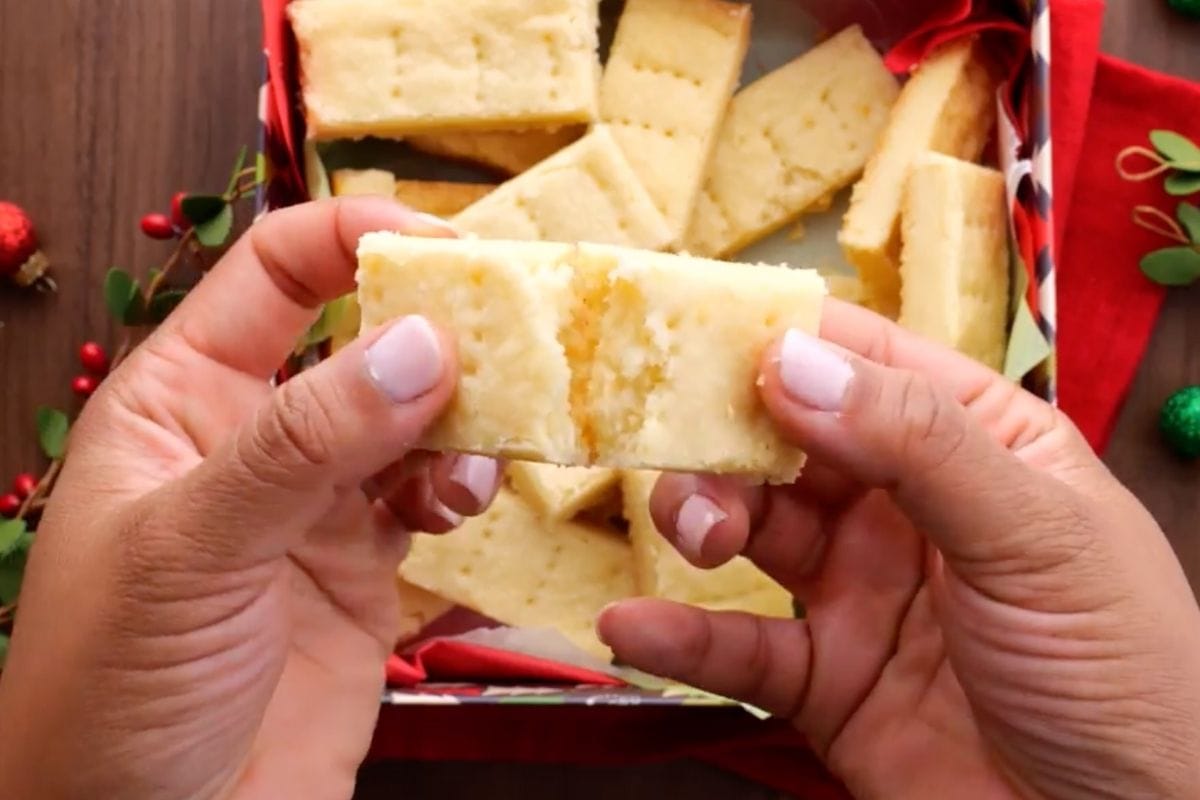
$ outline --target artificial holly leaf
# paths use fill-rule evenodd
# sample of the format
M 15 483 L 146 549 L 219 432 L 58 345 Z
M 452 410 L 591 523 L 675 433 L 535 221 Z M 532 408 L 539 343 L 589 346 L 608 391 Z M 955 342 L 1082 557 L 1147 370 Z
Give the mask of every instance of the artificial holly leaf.
M 27 559 L 27 551 L 22 548 L 17 548 L 7 556 L 0 559 L 0 605 L 11 605 L 18 597 L 20 590 Z
M 260 185 L 265 182 L 267 174 L 267 163 L 265 155 L 261 152 L 256 153 L 255 174 L 255 182 Z
M 1168 176 L 1165 181 L 1165 187 L 1168 194 L 1179 197 L 1200 193 L 1200 172 L 1179 171 Z
M 1145 256 L 1140 263 L 1141 269 L 1146 276 L 1156 283 L 1166 286 L 1186 286 L 1200 279 L 1200 254 L 1195 247 L 1181 246 L 1158 250 Z
M 1200 207 L 1183 201 L 1180 205 L 1177 211 L 1177 215 L 1178 219 L 1188 234 L 1190 241 L 1194 244 L 1200 244 Z
M 151 301 L 147 313 L 148 320 L 154 324 L 161 324 L 188 294 L 187 290 L 181 289 L 168 289 L 157 292 Z
M 232 197 L 238 185 L 240 174 L 244 168 L 248 151 L 246 146 L 242 146 L 235 161 L 235 163 L 228 185 L 226 192 L 226 197 Z
M 106 275 L 104 289 L 106 304 L 111 315 L 119 322 L 125 325 L 139 325 L 144 307 L 144 302 L 138 282 L 128 273 L 114 266 Z
M 27 531 L 25 520 L 15 519 L 0 521 L 0 559 L 5 558 L 17 550 L 23 537 Z
M 1177 169 L 1188 171 L 1200 171 L 1200 147 L 1187 138 L 1175 132 L 1164 130 L 1155 130 L 1150 133 L 1150 139 L 1157 151 Z
M 220 247 L 227 242 L 232 231 L 233 223 L 233 210 L 227 203 L 216 216 L 206 222 L 196 224 L 195 231 L 197 239 L 203 246 L 213 248 Z
M 193 226 L 198 228 L 216 218 L 228 207 L 228 202 L 224 197 L 216 195 L 189 195 L 181 202 L 181 208 L 184 215 Z
M 36 422 L 40 445 L 46 456 L 52 460 L 61 459 L 65 453 L 66 443 L 70 425 L 67 415 L 61 411 L 47 406 L 40 406 L 36 412 Z

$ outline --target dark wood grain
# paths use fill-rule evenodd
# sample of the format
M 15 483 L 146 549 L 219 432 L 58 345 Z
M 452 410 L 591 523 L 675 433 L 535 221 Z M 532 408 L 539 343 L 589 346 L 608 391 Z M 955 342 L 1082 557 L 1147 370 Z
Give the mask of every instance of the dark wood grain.
M 85 339 L 113 340 L 100 289 L 101 274 L 114 263 L 139 271 L 162 260 L 166 246 L 143 239 L 136 230 L 142 212 L 163 208 L 176 188 L 218 188 L 238 146 L 256 142 L 255 102 L 260 73 L 258 4 L 249 0 L 105 0 L 0 0 L 0 198 L 15 200 L 30 210 L 38 223 L 62 289 L 57 296 L 41 297 L 0 289 L 0 366 L 5 377 L 0 399 L 0 481 L 39 462 L 31 430 L 33 409 L 41 403 L 71 406 L 70 379 L 78 372 L 74 352 Z M 1122 417 L 1107 462 L 1148 505 L 1170 536 L 1195 586 L 1200 586 L 1200 468 L 1171 461 L 1155 438 L 1154 415 L 1168 392 L 1189 383 L 1200 383 L 1200 290 L 1172 294 Z M 374 768 L 363 775 L 362 798 L 409 797 L 639 797 L 662 796 L 766 798 L 772 793 L 701 765 L 689 764 L 614 770 L 401 764 Z M 1184 24 L 1157 0 L 1110 0 L 1104 44 L 1107 50 L 1160 69 L 1200 79 L 1200 27 Z

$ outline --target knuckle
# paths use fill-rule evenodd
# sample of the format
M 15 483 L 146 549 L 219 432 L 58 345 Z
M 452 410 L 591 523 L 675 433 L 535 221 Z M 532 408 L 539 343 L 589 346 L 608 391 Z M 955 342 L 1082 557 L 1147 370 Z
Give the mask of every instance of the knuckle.
M 749 614 L 746 618 L 750 629 L 750 641 L 744 652 L 745 666 L 743 671 L 745 683 L 739 692 L 740 696 L 753 703 L 760 702 L 766 693 L 766 689 L 774 671 L 773 666 L 773 649 L 766 621 L 763 617 Z
M 326 467 L 333 461 L 332 444 L 336 427 L 335 402 L 308 380 L 297 379 L 283 383 L 253 428 L 248 462 L 284 470 L 308 467 Z
M 962 410 L 954 400 L 943 393 L 927 377 L 907 371 L 901 375 L 897 389 L 898 397 L 896 406 L 900 421 L 902 451 L 918 459 L 925 469 L 934 470 L 941 468 L 956 457 L 965 443 L 967 432 Z

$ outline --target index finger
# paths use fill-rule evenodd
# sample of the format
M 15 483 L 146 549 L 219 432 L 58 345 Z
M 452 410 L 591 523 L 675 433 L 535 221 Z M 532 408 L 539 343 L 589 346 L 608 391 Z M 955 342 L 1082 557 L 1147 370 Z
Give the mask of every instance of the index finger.
M 251 227 L 165 322 L 157 335 L 181 337 L 191 350 L 228 367 L 256 377 L 269 378 L 294 348 L 298 339 L 313 322 L 319 306 L 353 290 L 357 242 L 364 233 L 388 229 L 414 235 L 449 237 L 456 235 L 447 223 L 413 211 L 389 198 L 349 197 L 313 202 L 273 212 Z

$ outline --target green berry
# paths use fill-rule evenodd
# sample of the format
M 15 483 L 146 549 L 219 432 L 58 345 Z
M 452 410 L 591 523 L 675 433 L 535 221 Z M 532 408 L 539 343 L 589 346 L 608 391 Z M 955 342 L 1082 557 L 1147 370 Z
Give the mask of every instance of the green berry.
M 1192 459 L 1200 458 L 1200 386 L 1191 386 L 1178 391 L 1169 398 L 1163 406 L 1160 415 L 1160 429 L 1167 443 L 1173 451 L 1183 458 Z

